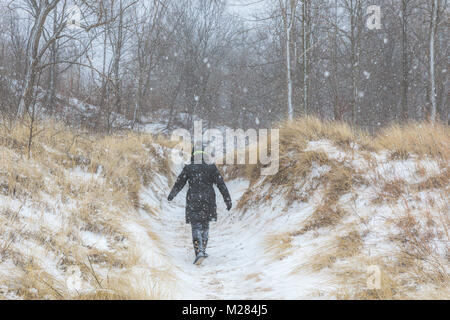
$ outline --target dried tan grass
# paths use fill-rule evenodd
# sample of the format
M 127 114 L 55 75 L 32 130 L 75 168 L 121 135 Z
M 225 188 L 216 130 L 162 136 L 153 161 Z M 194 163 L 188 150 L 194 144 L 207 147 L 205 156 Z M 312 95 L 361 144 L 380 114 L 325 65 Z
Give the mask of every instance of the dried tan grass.
M 289 234 L 272 234 L 267 236 L 266 235 L 265 244 L 266 252 L 274 256 L 275 259 L 281 260 L 289 254 L 289 251 L 292 247 L 291 240 L 292 240 Z
M 35 216 L 29 223 L 22 223 L 29 219 L 12 210 L 2 209 L 0 216 L 1 225 L 0 252 L 2 261 L 9 259 L 15 264 L 15 271 L 5 280 L 14 296 L 26 299 L 150 299 L 170 296 L 170 290 L 160 283 L 172 283 L 174 275 L 169 271 L 153 271 L 146 282 L 133 273 L 117 274 L 117 270 L 132 270 L 146 263 L 140 259 L 131 257 L 130 253 L 138 245 L 123 225 L 124 220 L 134 219 L 139 221 L 136 209 L 141 207 L 139 196 L 141 189 L 151 183 L 155 174 L 168 175 L 168 159 L 158 145 L 171 145 L 164 138 L 130 132 L 124 132 L 108 136 L 73 130 L 55 121 L 37 121 L 34 130 L 35 134 L 29 160 L 27 156 L 28 127 L 18 122 L 12 129 L 0 125 L 0 153 L 2 160 L 0 171 L 0 194 L 27 204 L 29 210 L 46 212 L 55 210 L 54 205 L 46 202 L 48 197 L 60 200 L 66 219 L 60 230 L 48 230 L 43 224 L 39 230 L 31 230 L 30 226 L 38 226 L 40 222 Z M 73 265 L 80 268 L 84 284 L 91 289 L 76 296 L 69 292 L 64 281 L 43 270 L 39 257 L 58 256 L 62 257 L 54 267 L 63 272 Z M 83 245 L 80 232 L 91 232 L 106 238 L 114 250 L 109 251 Z M 23 242 L 32 243 L 37 247 L 30 252 L 31 256 L 24 256 L 20 248 Z M 147 231 L 156 248 L 161 241 L 152 230 Z M 99 269 L 110 270 L 108 279 L 101 279 Z M 78 205 L 64 208 L 70 202 Z
M 381 131 L 375 138 L 373 142 L 374 147 L 378 149 L 384 149 L 390 152 L 391 159 L 407 159 L 413 154 L 420 156 L 427 156 L 435 158 L 448 160 L 450 147 L 450 130 L 448 126 L 438 123 L 435 124 L 422 122 L 420 123 L 410 123 L 402 126 L 395 124 Z

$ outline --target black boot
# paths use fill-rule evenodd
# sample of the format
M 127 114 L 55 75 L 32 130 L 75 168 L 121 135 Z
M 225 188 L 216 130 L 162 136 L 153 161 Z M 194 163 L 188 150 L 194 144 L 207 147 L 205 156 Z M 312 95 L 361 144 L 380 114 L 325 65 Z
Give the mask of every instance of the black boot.
M 208 240 L 207 236 L 206 239 L 203 235 L 202 237 L 203 253 L 205 256 L 206 257 L 210 256 L 206 253 L 206 249 Z
M 203 231 L 203 225 L 200 223 L 192 223 L 192 230 L 193 244 L 196 257 L 193 263 L 197 265 L 201 264 L 206 257 L 205 252 L 204 245 L 203 247 L 204 242 L 202 236 L 204 232 Z
M 207 256 L 204 252 L 203 253 L 202 251 L 197 254 L 195 259 L 194 262 L 195 265 L 200 265 Z
M 203 252 L 206 258 L 207 256 L 208 258 L 208 254 L 206 252 L 207 245 L 208 241 L 209 231 L 209 223 L 207 222 L 203 224 L 202 235 L 202 242 Z

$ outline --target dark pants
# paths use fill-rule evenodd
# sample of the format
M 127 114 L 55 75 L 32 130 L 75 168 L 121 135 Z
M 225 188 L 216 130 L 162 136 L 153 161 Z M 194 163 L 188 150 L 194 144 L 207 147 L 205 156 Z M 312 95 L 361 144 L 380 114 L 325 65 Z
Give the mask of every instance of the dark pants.
M 193 243 L 196 256 L 199 252 L 201 252 L 205 253 L 205 252 L 208 240 L 209 228 L 209 221 L 205 221 L 203 222 L 191 222 Z

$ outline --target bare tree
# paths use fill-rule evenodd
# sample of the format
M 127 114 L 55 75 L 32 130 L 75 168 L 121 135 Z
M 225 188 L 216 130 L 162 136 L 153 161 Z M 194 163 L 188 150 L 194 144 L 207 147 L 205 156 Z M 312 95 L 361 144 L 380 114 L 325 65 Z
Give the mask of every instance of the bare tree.
M 358 108 L 358 103 L 359 61 L 359 44 L 360 36 L 359 31 L 360 23 L 359 19 L 362 13 L 362 7 L 361 0 L 347 0 L 344 2 L 350 18 L 350 29 L 349 33 L 350 49 L 351 78 L 352 96 L 351 122 L 354 126 L 356 124 L 356 120 Z
M 303 53 L 303 98 L 304 114 L 306 115 L 308 112 L 308 90 L 309 72 L 308 68 L 309 58 L 308 60 L 309 55 L 308 52 L 310 48 L 310 21 L 311 23 L 310 16 L 310 0 L 303 0 L 302 7 L 302 31 Z
M 58 58 L 58 40 L 55 40 L 50 47 L 50 61 L 51 63 L 49 67 L 49 86 L 47 92 L 47 102 L 46 100 L 47 108 L 53 113 L 55 106 L 56 87 L 58 71 L 58 66 L 57 62 Z M 56 34 L 58 31 L 58 15 L 57 6 L 53 10 L 53 34 Z
M 293 96 L 292 74 L 291 59 L 291 45 L 292 47 L 291 39 L 292 31 L 294 27 L 296 18 L 296 11 L 298 0 L 279 0 L 279 7 L 283 23 L 283 27 L 285 39 L 286 61 L 286 78 L 287 96 L 287 100 L 288 118 L 292 121 L 294 117 Z
M 119 0 L 118 17 L 117 33 L 113 34 L 114 38 L 112 39 L 111 43 L 113 50 L 113 75 L 115 102 L 114 104 L 116 112 L 121 113 L 121 84 L 120 65 L 123 51 L 124 39 L 124 19 L 123 0 Z
M 431 91 L 430 95 L 431 105 L 430 119 L 432 122 L 436 122 L 437 106 L 436 97 L 437 95 L 436 90 L 435 67 L 435 45 L 436 33 L 438 21 L 438 14 L 439 0 L 433 0 L 432 2 L 430 28 L 429 53 L 429 58 L 430 60 L 429 65 L 430 69 L 429 73 L 430 81 L 430 91 Z
M 55 34 L 42 45 L 41 44 L 41 40 L 43 36 L 45 23 L 52 10 L 54 10 L 60 0 L 54 0 L 50 1 L 46 0 L 42 1 L 27 0 L 25 3 L 28 7 L 34 20 L 33 26 L 28 39 L 27 50 L 27 57 L 28 59 L 24 85 L 18 109 L 17 115 L 20 116 L 27 110 L 28 110 L 32 102 L 34 93 L 34 87 L 40 70 L 39 65 L 44 54 L 56 39 L 60 31 Z M 57 30 L 62 30 L 62 25 L 61 27 Z
M 402 23 L 402 74 L 403 72 L 402 81 L 402 117 L 405 122 L 408 118 L 408 92 L 409 88 L 408 75 L 409 71 L 408 56 L 408 49 L 409 51 L 408 42 L 408 24 L 409 10 L 408 6 L 411 0 L 402 0 L 402 7 L 401 11 Z
M 162 47 L 164 42 L 163 38 L 166 34 L 163 22 L 168 10 L 169 1 L 153 0 L 148 8 L 146 5 L 138 9 L 144 13 L 135 12 L 135 16 L 139 18 L 139 24 L 135 27 L 139 31 L 135 33 L 135 47 L 134 52 L 136 63 L 136 97 L 135 106 L 133 114 L 133 126 L 139 121 L 138 116 L 143 108 L 144 104 L 148 101 L 148 96 L 151 90 L 151 80 L 155 70 L 162 56 Z M 170 104 L 171 115 L 174 104 Z M 169 115 L 169 123 L 171 117 Z M 179 91 L 177 90 L 174 95 Z

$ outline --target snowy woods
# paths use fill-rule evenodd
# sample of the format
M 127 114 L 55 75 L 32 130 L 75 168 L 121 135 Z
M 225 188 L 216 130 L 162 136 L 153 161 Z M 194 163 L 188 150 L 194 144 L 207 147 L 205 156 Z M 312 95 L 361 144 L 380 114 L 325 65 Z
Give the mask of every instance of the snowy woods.
M 223 125 L 245 127 L 267 126 L 279 120 L 309 114 L 325 119 L 344 120 L 374 132 L 380 126 L 409 119 L 447 122 L 449 117 L 448 98 L 449 37 L 447 0 L 376 0 L 264 0 L 260 1 L 182 0 L 147 0 L 63 1 L 1 0 L 0 5 L 0 106 L 3 117 L 10 119 L 48 114 L 72 124 L 90 127 L 99 131 L 108 131 L 121 126 L 137 126 L 151 120 L 162 121 L 168 129 L 180 126 L 190 128 L 194 118 L 201 118 L 211 126 Z M 373 19 L 369 6 L 379 6 L 379 28 L 369 28 L 369 19 Z M 81 116 L 73 116 L 76 110 Z

